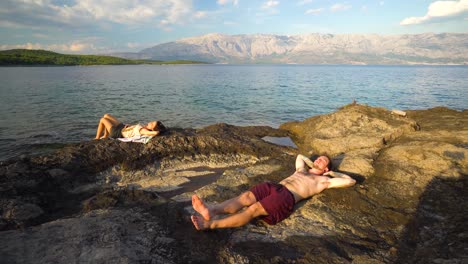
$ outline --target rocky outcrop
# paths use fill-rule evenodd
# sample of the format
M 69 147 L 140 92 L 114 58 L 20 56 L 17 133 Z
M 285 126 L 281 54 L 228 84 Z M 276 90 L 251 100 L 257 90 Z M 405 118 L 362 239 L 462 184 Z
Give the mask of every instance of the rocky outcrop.
M 343 107 L 334 113 L 313 117 L 303 121 L 283 124 L 279 129 L 264 127 L 238 127 L 220 123 L 201 129 L 171 129 L 164 135 L 154 138 L 146 145 L 109 140 L 91 141 L 69 146 L 51 155 L 10 160 L 0 163 L 0 259 L 6 263 L 63 263 L 72 260 L 89 263 L 289 263 L 462 263 L 466 261 L 467 231 L 465 227 L 467 206 L 466 192 L 468 168 L 468 113 L 442 108 L 407 112 L 406 117 L 391 114 L 387 109 L 351 104 Z M 254 184 L 265 180 L 278 181 L 294 172 L 294 157 L 299 153 L 327 153 L 332 157 L 335 169 L 349 174 L 359 182 L 351 188 L 329 190 L 299 203 L 289 218 L 272 227 L 258 220 L 241 228 L 201 232 L 194 230 L 189 218 L 193 211 L 190 205 L 190 197 L 195 192 L 209 202 L 219 202 L 240 194 Z M 279 137 L 291 136 L 298 148 L 276 145 L 262 140 L 264 136 Z

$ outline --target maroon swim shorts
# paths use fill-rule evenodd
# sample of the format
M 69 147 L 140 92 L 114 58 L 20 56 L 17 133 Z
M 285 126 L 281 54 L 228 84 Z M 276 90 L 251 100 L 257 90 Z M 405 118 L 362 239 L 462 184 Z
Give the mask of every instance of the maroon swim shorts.
M 249 190 L 255 195 L 256 200 L 259 201 L 268 214 L 268 215 L 261 218 L 262 220 L 271 225 L 273 225 L 283 220 L 289 216 L 293 211 L 295 203 L 295 200 L 293 195 L 287 188 L 280 184 L 272 183 L 268 182 L 264 182 L 253 187 Z

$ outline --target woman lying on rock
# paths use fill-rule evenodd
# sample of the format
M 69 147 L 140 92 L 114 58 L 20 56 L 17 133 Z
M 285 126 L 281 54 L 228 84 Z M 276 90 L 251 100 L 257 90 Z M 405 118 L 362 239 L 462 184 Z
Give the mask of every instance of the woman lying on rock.
M 130 138 L 142 135 L 151 136 L 155 136 L 166 130 L 166 127 L 159 121 L 150 121 L 145 127 L 139 124 L 133 125 L 128 125 L 124 124 L 110 114 L 105 114 L 100 120 L 97 131 L 95 139 L 112 138 Z
M 218 204 L 208 205 L 203 202 L 197 195 L 192 195 L 192 202 L 193 208 L 202 216 L 194 215 L 191 216 L 192 222 L 197 230 L 237 227 L 243 226 L 255 218 L 259 217 L 268 224 L 273 225 L 287 218 L 293 211 L 294 205 L 298 202 L 321 192 L 326 189 L 348 187 L 355 185 L 355 180 L 349 176 L 338 172 L 329 171 L 331 167 L 330 160 L 327 156 L 320 156 L 313 162 L 308 158 L 299 154 L 296 160 L 296 172 L 278 184 L 267 182 L 262 183 L 255 186 L 248 191 L 236 197 Z M 219 219 L 213 219 L 213 217 L 221 214 L 230 214 L 229 216 Z

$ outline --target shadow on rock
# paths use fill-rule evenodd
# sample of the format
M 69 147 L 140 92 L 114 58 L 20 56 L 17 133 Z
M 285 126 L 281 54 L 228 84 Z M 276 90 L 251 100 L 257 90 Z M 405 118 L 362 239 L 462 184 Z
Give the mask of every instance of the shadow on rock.
M 295 235 L 289 237 L 283 241 L 277 241 L 273 243 L 253 241 L 239 243 L 233 246 L 232 250 L 240 255 L 248 256 L 249 263 L 351 263 L 356 253 L 367 255 L 372 255 L 374 251 L 360 244 L 360 242 L 334 236 L 327 236 L 323 237 L 315 236 L 301 236 Z M 235 255 L 231 253 L 231 256 Z
M 467 260 L 468 232 L 466 227 L 468 207 L 468 196 L 466 190 L 468 183 L 468 176 L 464 175 L 459 178 L 448 178 L 436 177 L 432 179 L 421 196 L 414 218 L 406 225 L 399 245 L 397 263 L 463 263 Z
M 138 189 L 126 189 L 122 188 L 121 190 L 111 190 L 102 192 L 90 198 L 83 203 L 83 211 L 84 213 L 99 209 L 106 209 L 111 207 L 122 206 L 128 207 L 131 206 L 153 206 L 168 202 L 163 198 L 156 193 Z
M 151 212 L 160 220 L 160 224 L 167 232 L 166 236 L 174 241 L 174 245 L 167 249 L 173 251 L 171 257 L 174 263 L 219 263 L 220 259 L 220 255 L 224 250 L 228 243 L 230 235 L 233 231 L 228 229 L 208 231 L 197 231 L 194 227 L 190 219 L 190 215 L 186 212 L 185 207 L 188 203 L 169 202 L 156 206 L 152 207 Z

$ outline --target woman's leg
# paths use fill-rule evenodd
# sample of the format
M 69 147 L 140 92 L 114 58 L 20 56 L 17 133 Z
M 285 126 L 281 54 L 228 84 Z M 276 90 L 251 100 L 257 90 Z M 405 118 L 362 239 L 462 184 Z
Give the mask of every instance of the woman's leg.
M 107 119 L 115 125 L 119 125 L 117 124 L 121 123 L 119 120 L 110 114 L 106 113 L 103 117 L 103 118 Z
M 110 133 L 110 129 L 108 130 L 109 129 L 104 129 L 104 133 L 103 138 L 105 138 L 109 137 Z
M 101 135 L 105 129 L 105 127 L 102 121 L 102 118 L 101 118 L 99 123 L 98 126 L 96 134 L 95 139 L 100 139 L 101 137 Z
M 102 138 L 106 138 L 109 134 L 112 127 L 118 125 L 120 122 L 118 120 L 107 114 L 102 118 L 101 118 L 98 126 L 95 139 L 100 139 L 102 134 L 103 134 Z M 107 118 L 110 116 L 112 118 Z

